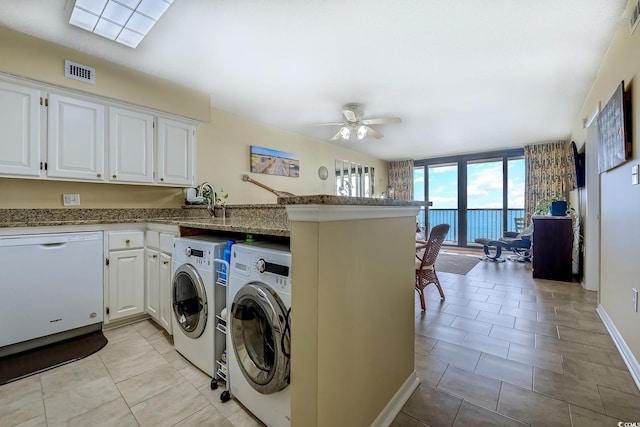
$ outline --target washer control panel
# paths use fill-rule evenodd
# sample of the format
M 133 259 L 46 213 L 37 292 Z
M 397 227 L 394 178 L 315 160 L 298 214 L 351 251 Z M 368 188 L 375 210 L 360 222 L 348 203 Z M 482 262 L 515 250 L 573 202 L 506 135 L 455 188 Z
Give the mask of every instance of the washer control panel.
M 205 266 L 210 267 L 213 263 L 214 256 L 213 251 L 209 249 L 187 246 L 185 249 L 185 254 L 189 262 L 190 263 L 195 266 Z

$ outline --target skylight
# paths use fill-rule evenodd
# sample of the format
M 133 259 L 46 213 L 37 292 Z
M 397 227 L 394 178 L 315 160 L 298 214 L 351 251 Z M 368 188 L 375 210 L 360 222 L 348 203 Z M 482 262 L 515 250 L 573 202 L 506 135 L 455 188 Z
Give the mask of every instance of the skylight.
M 138 45 L 173 2 L 175 0 L 76 0 L 69 20 L 70 24 L 135 49 Z

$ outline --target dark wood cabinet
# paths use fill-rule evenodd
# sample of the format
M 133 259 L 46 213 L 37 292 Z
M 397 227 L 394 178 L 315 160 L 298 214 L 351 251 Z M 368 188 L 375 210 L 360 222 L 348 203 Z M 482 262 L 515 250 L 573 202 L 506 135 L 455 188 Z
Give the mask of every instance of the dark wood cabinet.
M 572 218 L 570 216 L 564 217 L 542 216 L 533 216 L 532 259 L 533 277 L 536 278 L 563 281 L 572 281 L 572 258 L 573 236 Z

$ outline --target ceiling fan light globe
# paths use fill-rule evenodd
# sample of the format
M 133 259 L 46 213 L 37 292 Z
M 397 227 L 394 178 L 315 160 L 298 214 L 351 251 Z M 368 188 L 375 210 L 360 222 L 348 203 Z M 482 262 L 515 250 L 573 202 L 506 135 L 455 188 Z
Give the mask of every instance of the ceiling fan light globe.
M 340 137 L 341 135 L 342 139 L 347 140 L 349 139 L 351 135 L 351 130 L 347 127 L 345 126 L 340 129 Z
M 357 136 L 358 140 L 360 140 L 364 139 L 367 135 L 367 129 L 366 127 L 361 125 L 361 126 L 358 127 L 357 132 Z

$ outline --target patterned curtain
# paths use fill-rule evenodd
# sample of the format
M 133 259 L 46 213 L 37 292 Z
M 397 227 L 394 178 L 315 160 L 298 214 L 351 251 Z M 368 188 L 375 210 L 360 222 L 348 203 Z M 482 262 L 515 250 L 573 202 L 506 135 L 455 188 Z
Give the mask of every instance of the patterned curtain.
M 389 174 L 388 178 L 390 194 L 389 193 L 389 198 L 405 200 L 413 200 L 413 178 L 414 160 L 405 160 L 407 161 L 389 162 Z
M 525 146 L 524 150 L 525 164 L 525 209 L 527 220 L 533 215 L 537 204 L 541 199 L 556 198 L 560 200 L 568 200 L 568 192 L 572 187 L 571 179 L 575 180 L 571 173 L 572 155 L 569 144 L 564 141 Z

